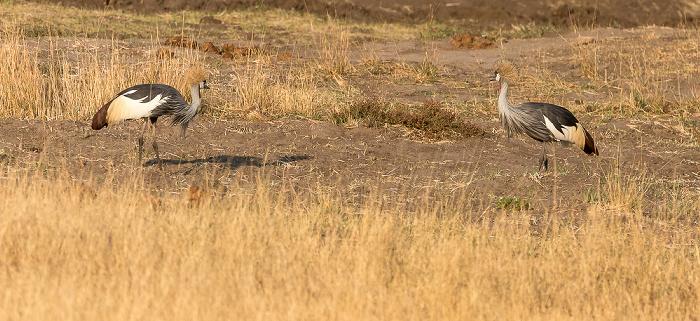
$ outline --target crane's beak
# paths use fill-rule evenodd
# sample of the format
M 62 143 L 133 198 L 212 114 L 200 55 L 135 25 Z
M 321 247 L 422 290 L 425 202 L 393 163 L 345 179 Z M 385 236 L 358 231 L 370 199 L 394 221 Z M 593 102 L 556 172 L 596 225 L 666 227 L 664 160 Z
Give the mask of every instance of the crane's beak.
M 489 81 L 495 81 L 497 80 L 495 75 L 493 75 L 489 77 Z
M 210 89 L 210 87 L 205 83 L 202 89 Z

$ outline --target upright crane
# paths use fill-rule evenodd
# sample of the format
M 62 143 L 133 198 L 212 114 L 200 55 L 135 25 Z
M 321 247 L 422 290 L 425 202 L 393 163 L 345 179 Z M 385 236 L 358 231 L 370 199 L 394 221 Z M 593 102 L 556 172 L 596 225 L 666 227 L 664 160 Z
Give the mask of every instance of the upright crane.
M 559 141 L 566 145 L 573 143 L 589 155 L 599 155 L 598 150 L 592 137 L 569 110 L 559 106 L 547 103 L 527 102 L 514 106 L 510 105 L 507 99 L 509 82 L 517 74 L 517 70 L 513 63 L 507 60 L 501 60 L 496 63 L 494 75 L 490 77 L 490 81 L 500 81 L 500 92 L 498 100 L 499 119 L 510 137 L 512 132 L 525 134 L 535 140 L 543 143 L 542 155 L 539 166 L 538 171 L 542 169 L 547 170 L 548 162 L 546 155 L 546 144 L 555 141 Z

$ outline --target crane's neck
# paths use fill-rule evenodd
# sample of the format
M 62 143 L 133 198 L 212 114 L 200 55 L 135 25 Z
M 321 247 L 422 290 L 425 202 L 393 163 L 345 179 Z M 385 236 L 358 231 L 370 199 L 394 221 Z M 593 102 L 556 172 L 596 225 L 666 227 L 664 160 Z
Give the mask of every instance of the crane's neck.
M 498 103 L 499 111 L 501 114 L 506 110 L 510 109 L 510 106 L 507 99 L 508 83 L 505 81 L 501 81 L 500 84 L 500 92 L 498 100 Z
M 195 108 L 195 110 L 198 109 L 201 103 L 201 97 L 200 88 L 199 84 L 196 84 L 191 87 L 192 102 L 191 106 Z

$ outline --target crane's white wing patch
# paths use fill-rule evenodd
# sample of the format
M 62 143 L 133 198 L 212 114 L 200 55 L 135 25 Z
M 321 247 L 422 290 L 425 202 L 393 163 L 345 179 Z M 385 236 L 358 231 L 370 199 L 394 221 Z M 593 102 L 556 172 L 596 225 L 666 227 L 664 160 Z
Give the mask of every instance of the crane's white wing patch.
M 545 124 L 547 128 L 553 135 L 556 140 L 573 142 L 573 136 L 576 131 L 576 126 L 561 126 L 561 128 L 557 128 L 546 116 L 542 116 L 544 117 Z
M 160 94 L 156 96 L 151 100 L 147 102 L 142 102 L 148 97 L 144 97 L 136 100 L 124 96 L 135 91 L 135 90 L 119 96 L 113 100 L 108 109 L 107 118 L 108 123 L 112 123 L 130 119 L 138 119 L 150 116 L 152 111 L 157 107 L 167 101 L 167 97 L 164 97 Z
M 573 126 L 563 126 L 559 129 L 544 115 L 545 125 L 550 131 L 553 135 L 556 140 L 574 143 L 581 147 L 584 142 L 584 132 L 582 128 L 578 122 Z

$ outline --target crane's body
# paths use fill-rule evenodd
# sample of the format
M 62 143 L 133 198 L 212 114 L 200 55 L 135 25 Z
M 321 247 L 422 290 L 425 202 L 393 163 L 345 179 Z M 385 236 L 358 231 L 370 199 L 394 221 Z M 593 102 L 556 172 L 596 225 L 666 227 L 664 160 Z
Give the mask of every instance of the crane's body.
M 184 138 L 189 122 L 195 117 L 201 104 L 201 89 L 208 89 L 203 69 L 196 69 L 188 74 L 188 82 L 191 86 L 192 103 L 188 104 L 177 90 L 171 86 L 160 84 L 141 84 L 126 89 L 117 94 L 115 98 L 106 103 L 94 116 L 92 120 L 92 129 L 98 130 L 106 126 L 127 120 L 144 119 L 144 124 L 139 141 L 139 163 L 141 160 L 143 149 L 143 137 L 146 127 L 150 124 L 153 128 L 153 145 L 157 159 L 159 159 L 158 148 L 155 139 L 155 123 L 160 116 L 173 116 L 171 124 L 180 126 L 180 136 Z
M 515 74 L 515 67 L 508 61 L 499 61 L 495 72 L 491 80 L 499 81 L 500 87 L 498 102 L 499 118 L 510 138 L 512 132 L 524 134 L 535 140 L 543 143 L 543 153 L 540 162 L 540 170 L 543 166 L 547 170 L 546 143 L 558 141 L 566 145 L 574 144 L 589 155 L 598 155 L 598 150 L 592 137 L 569 110 L 559 106 L 546 103 L 528 102 L 513 106 L 509 104 L 507 98 L 509 78 Z
M 190 121 L 194 118 L 201 104 L 201 96 L 200 89 L 209 88 L 204 83 L 191 86 L 192 96 L 192 104 L 187 104 L 179 92 L 171 86 L 159 84 L 142 84 L 131 87 L 122 91 L 112 100 L 104 105 L 94 116 L 92 122 L 92 128 L 98 130 L 108 125 L 127 120 L 147 118 L 154 124 L 160 116 L 173 115 L 172 124 L 181 126 L 181 132 L 183 136 Z

